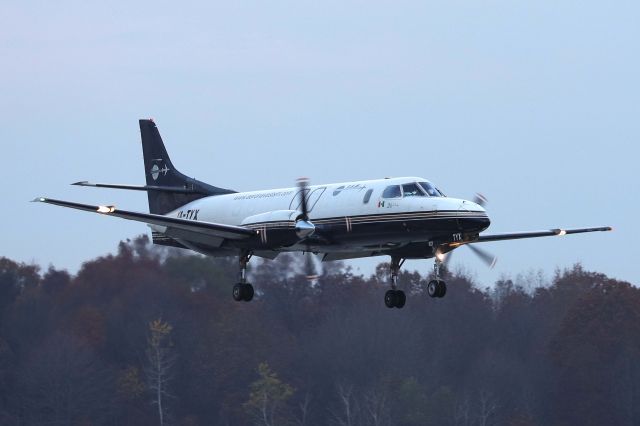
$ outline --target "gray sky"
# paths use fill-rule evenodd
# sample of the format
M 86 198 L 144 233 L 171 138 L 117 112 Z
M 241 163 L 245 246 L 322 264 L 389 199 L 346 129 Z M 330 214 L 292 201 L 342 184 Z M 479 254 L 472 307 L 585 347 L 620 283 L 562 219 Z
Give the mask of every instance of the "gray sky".
M 39 195 L 91 203 L 112 203 L 122 208 L 145 211 L 145 194 L 73 187 L 68 184 L 80 180 L 143 184 L 144 180 L 137 119 L 154 117 L 175 165 L 186 173 L 212 184 L 243 191 L 292 185 L 298 176 L 309 176 L 316 184 L 391 176 L 423 176 L 437 183 L 448 195 L 471 198 L 478 191 L 490 198 L 491 232 L 531 230 L 555 227 L 613 225 L 616 232 L 486 244 L 500 259 L 494 271 L 488 271 L 465 247 L 457 251 L 454 264 L 463 264 L 486 285 L 501 275 L 542 268 L 548 273 L 576 262 L 619 279 L 640 283 L 637 241 L 639 132 L 640 3 L 632 1 L 490 1 L 282 2 L 152 1 L 2 1 L 0 5 L 0 139 L 3 177 L 0 255 L 77 270 L 82 261 L 114 250 L 118 241 L 147 231 L 145 225 L 26 202 Z M 432 267 L 432 261 L 408 264 L 423 271 Z M 368 273 L 372 261 L 355 264 Z

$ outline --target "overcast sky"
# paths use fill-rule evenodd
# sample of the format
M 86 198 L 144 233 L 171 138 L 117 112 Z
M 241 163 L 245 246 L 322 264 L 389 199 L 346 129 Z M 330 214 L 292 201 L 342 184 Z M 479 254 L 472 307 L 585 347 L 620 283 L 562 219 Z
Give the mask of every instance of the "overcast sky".
M 212 184 L 241 191 L 291 186 L 298 176 L 309 176 L 314 184 L 394 176 L 422 176 L 433 181 L 450 196 L 469 198 L 480 191 L 488 197 L 492 233 L 576 226 L 612 225 L 614 232 L 485 244 L 500 260 L 490 272 L 465 247 L 457 251 L 454 263 L 474 273 L 481 284 L 489 284 L 500 276 L 541 269 L 549 275 L 580 260 L 585 267 L 640 284 L 637 218 L 639 214 L 638 167 L 640 124 L 640 3 L 633 1 L 448 1 L 324 2 L 110 1 L 4 1 L 0 2 L 0 132 L 2 192 L 0 256 L 77 271 L 82 261 L 115 250 L 118 241 L 148 231 L 143 224 L 28 202 L 38 195 L 90 203 L 107 203 L 142 212 L 147 209 L 145 194 L 68 186 L 78 180 L 144 184 L 138 118 L 154 117 L 175 165 L 185 173 Z M 433 261 L 411 262 L 408 267 L 428 271 Z M 358 261 L 355 265 L 368 274 L 373 262 Z

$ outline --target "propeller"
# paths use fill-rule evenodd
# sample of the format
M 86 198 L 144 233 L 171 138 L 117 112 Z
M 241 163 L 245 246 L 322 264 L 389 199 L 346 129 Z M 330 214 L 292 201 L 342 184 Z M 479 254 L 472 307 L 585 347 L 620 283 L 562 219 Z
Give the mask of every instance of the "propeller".
M 308 178 L 299 178 L 297 181 L 299 189 L 300 204 L 299 205 L 301 213 L 302 213 L 297 220 L 295 226 L 296 233 L 299 238 L 303 240 L 311 236 L 315 231 L 315 225 L 309 220 L 308 201 L 308 195 L 310 191 L 308 187 L 309 182 Z M 305 254 L 305 272 L 307 280 L 314 281 L 319 278 L 318 270 L 315 257 L 309 250 Z
M 297 220 L 295 226 L 295 230 L 297 235 L 300 239 L 304 239 L 312 235 L 315 231 L 315 227 L 309 219 L 308 212 L 308 203 L 307 196 L 309 192 L 308 185 L 308 178 L 299 178 L 297 182 L 298 182 L 300 201 L 300 209 L 302 214 L 300 216 Z
M 305 269 L 306 279 L 310 281 L 314 281 L 321 277 L 318 271 L 316 260 L 317 260 L 314 255 L 310 252 L 305 252 Z
M 497 262 L 498 258 L 484 249 L 481 249 L 471 244 L 465 244 L 466 248 L 467 247 L 475 254 L 492 270 Z M 442 255 L 443 264 L 447 269 L 453 254 L 453 250 Z
M 498 258 L 487 251 L 479 248 L 471 244 L 467 245 L 467 247 L 474 252 L 491 270 L 497 262 Z
M 476 193 L 473 200 L 474 202 L 482 207 L 486 207 L 485 206 L 488 202 L 488 200 L 484 195 L 480 193 Z
M 487 251 L 483 249 L 478 248 L 471 244 L 464 244 L 476 255 L 491 269 L 494 267 L 497 262 L 498 258 Z M 480 193 L 476 193 L 474 197 L 473 202 L 479 205 L 484 208 L 488 204 L 488 199 L 484 195 Z M 450 251 L 443 255 L 444 256 L 443 261 L 444 266 L 447 267 L 450 262 L 453 252 L 454 251 Z

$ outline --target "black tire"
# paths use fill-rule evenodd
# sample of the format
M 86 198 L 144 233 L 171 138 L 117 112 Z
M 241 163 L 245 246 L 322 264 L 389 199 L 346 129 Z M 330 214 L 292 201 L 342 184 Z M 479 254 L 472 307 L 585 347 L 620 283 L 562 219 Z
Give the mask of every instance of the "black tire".
M 400 309 L 403 308 L 406 302 L 406 297 L 405 293 L 401 290 L 397 290 L 396 293 L 396 302 L 395 306 Z
M 446 283 L 443 281 L 438 281 L 438 293 L 437 297 L 440 298 L 444 297 L 446 295 L 447 289 Z
M 427 287 L 428 295 L 433 298 L 438 297 L 439 291 L 439 282 L 435 280 L 433 280 L 429 282 Z
M 385 294 L 385 299 L 384 297 L 385 304 L 387 308 L 394 308 L 396 305 L 397 298 L 396 291 L 394 290 L 388 290 Z
M 233 290 L 232 294 L 235 301 L 241 301 L 245 298 L 242 297 L 244 296 L 243 285 L 240 283 L 233 285 Z
M 247 302 L 248 302 L 252 300 L 254 296 L 254 289 L 252 285 L 248 283 L 243 285 L 243 292 L 242 290 L 243 296 L 243 300 Z

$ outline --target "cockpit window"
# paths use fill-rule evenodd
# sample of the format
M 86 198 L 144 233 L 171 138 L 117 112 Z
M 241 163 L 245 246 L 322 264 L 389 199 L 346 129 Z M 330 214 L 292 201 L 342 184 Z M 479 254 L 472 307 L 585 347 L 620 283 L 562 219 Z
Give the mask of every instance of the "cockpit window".
M 419 184 L 429 196 L 434 197 L 438 197 L 445 196 L 432 184 L 428 182 L 419 182 Z
M 402 196 L 400 186 L 398 185 L 392 185 L 394 186 L 390 186 L 385 189 L 382 195 L 383 198 L 399 198 Z
M 402 185 L 403 192 L 403 196 L 405 197 L 420 196 L 425 196 L 425 193 L 420 189 L 416 183 L 408 183 L 410 184 L 406 184 Z

